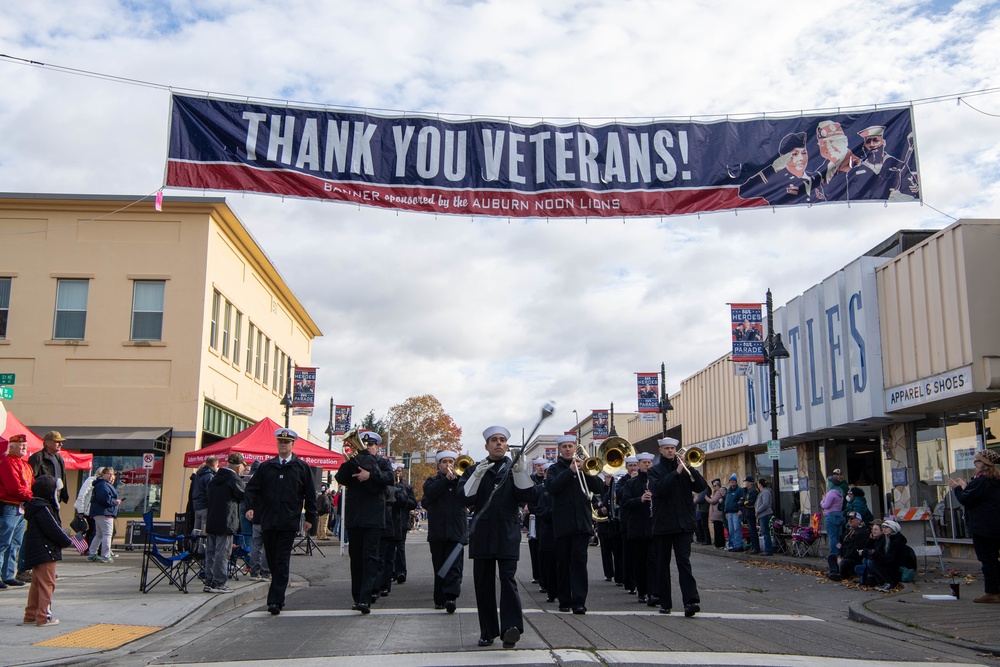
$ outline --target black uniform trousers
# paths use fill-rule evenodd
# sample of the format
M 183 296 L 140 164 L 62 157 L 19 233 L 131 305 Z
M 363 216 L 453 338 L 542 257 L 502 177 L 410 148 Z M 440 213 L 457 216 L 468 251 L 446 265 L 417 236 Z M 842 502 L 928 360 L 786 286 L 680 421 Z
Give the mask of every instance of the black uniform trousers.
M 262 540 L 266 558 L 270 567 L 271 577 L 267 598 L 267 604 L 283 607 L 285 600 L 285 595 L 290 575 L 290 567 L 291 553 L 297 531 L 291 530 L 265 529 L 262 533 Z
M 400 576 L 406 576 L 407 572 L 406 557 L 406 553 L 405 549 L 406 543 L 405 532 L 403 540 L 398 540 L 396 546 L 394 566 L 393 571 L 396 578 Z
M 522 607 L 515 578 L 518 560 L 510 559 L 476 558 L 473 562 L 473 574 L 481 638 L 490 640 L 499 637 L 502 632 L 514 626 L 520 633 L 524 633 Z M 499 607 L 497 603 L 496 586 L 498 577 L 500 594 Z
M 556 565 L 558 573 L 558 580 L 557 593 L 560 607 L 572 607 L 585 606 L 588 592 L 587 559 L 590 535 L 583 533 L 578 533 L 556 538 Z
M 391 585 L 395 578 L 396 554 L 401 541 L 384 535 L 380 538 L 379 545 L 379 564 L 376 579 L 376 592 L 391 592 Z
M 660 600 L 660 608 L 665 609 L 672 609 L 672 596 L 670 570 L 672 554 L 676 561 L 683 603 L 685 605 L 701 602 L 690 561 L 691 547 L 693 539 L 692 533 L 682 532 L 662 535 L 657 535 L 653 537 L 657 553 L 657 565 L 658 593 Z
M 753 552 L 760 551 L 760 543 L 755 511 L 756 510 L 748 508 L 744 508 L 742 512 L 742 520 L 747 523 L 748 530 L 749 550 Z
M 459 554 L 443 578 L 438 574 L 448 557 L 459 543 L 455 541 L 433 541 L 428 543 L 430 549 L 434 574 L 433 598 L 435 606 L 442 606 L 449 600 L 455 600 L 460 596 L 464 562 L 464 548 L 460 550 Z
M 717 548 L 724 548 L 726 545 L 724 530 L 724 520 L 713 520 L 712 523 L 713 527 L 714 545 Z
M 597 532 L 599 541 L 603 572 L 606 580 L 614 580 L 614 559 L 612 539 L 609 535 L 609 528 L 607 522 L 599 522 L 597 525 Z
M 650 539 L 644 538 L 627 540 L 626 554 L 629 560 L 626 564 L 626 570 L 629 574 L 628 580 L 625 584 L 627 590 L 635 590 L 641 597 L 649 594 L 649 574 L 657 571 L 649 568 L 650 546 Z
M 547 594 L 547 601 L 551 602 L 555 600 L 557 595 L 558 575 L 554 550 L 543 549 L 539 549 L 539 585 L 540 589 L 544 588 Z
M 527 541 L 528 545 L 531 567 L 532 580 L 541 582 L 539 566 L 538 545 L 538 539 L 529 537 Z
M 379 545 L 382 529 L 373 527 L 362 528 L 355 527 L 350 529 L 350 541 L 348 545 L 350 561 L 352 597 L 355 603 L 370 603 L 372 594 L 378 592 L 376 588 L 379 565 Z

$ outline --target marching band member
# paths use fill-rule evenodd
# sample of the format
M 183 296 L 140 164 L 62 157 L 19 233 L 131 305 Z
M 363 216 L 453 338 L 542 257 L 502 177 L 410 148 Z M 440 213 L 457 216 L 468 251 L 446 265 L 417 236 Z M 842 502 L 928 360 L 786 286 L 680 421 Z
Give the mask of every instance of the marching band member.
M 542 484 L 536 486 L 535 490 L 538 495 L 536 524 L 538 539 L 539 563 L 539 592 L 547 592 L 546 602 L 552 603 L 556 601 L 557 580 L 557 571 L 555 557 L 555 539 L 553 533 L 552 510 L 552 499 L 550 494 L 546 491 L 544 483 L 548 470 L 555 464 L 547 460 L 541 467 L 542 471 L 541 478 Z
M 600 480 L 583 472 L 583 460 L 576 457 L 577 444 L 575 436 L 565 435 L 556 439 L 559 457 L 554 466 L 549 470 L 545 483 L 546 489 L 552 495 L 554 536 L 556 540 L 556 558 L 558 574 L 557 595 L 559 599 L 559 611 L 571 611 L 575 614 L 585 614 L 588 589 L 587 562 L 587 550 L 593 530 L 591 494 L 600 494 L 604 486 Z
M 404 466 L 397 463 L 394 467 L 396 474 L 395 485 L 397 490 L 398 502 L 394 509 L 398 525 L 396 538 L 397 540 L 393 573 L 397 584 L 405 583 L 407 577 L 406 554 L 406 535 L 410 529 L 410 522 L 411 512 L 416 509 L 417 505 L 414 489 L 408 482 L 403 479 L 403 472 Z
M 651 507 L 647 473 L 653 462 L 654 456 L 645 451 L 633 457 L 626 457 L 626 468 L 632 475 L 623 486 L 621 504 L 626 524 L 626 573 L 625 586 L 628 593 L 638 593 L 637 601 L 641 604 L 649 604 L 650 600 L 657 600 L 653 593 L 656 568 L 655 553 L 651 547 Z
M 443 578 L 437 574 L 456 546 L 465 542 L 468 522 L 464 501 L 459 501 L 458 490 L 459 478 L 455 471 L 455 464 L 458 454 L 450 451 L 441 451 L 436 454 L 437 474 L 424 481 L 421 505 L 427 511 L 428 539 L 434 571 L 434 585 L 433 594 L 435 609 L 445 609 L 449 614 L 455 612 L 462 582 L 464 553 L 460 552 Z
M 544 483 L 544 474 L 541 469 L 547 461 L 542 457 L 537 457 L 532 462 L 533 471 L 531 475 L 532 482 L 535 486 L 536 493 L 535 497 L 527 503 L 526 527 L 528 528 L 528 545 L 531 564 L 532 584 L 539 583 L 540 579 L 539 571 L 537 525 L 537 501 L 539 496 L 538 487 Z M 531 529 L 533 519 L 536 524 L 535 531 Z M 544 592 L 544 587 L 540 585 L 540 592 Z
M 480 628 L 479 647 L 490 646 L 499 635 L 506 649 L 513 648 L 524 630 L 522 608 L 515 578 L 521 534 L 517 518 L 520 505 L 531 499 L 534 493 L 530 476 L 522 459 L 512 468 L 512 460 L 507 456 L 509 431 L 501 426 L 491 426 L 483 432 L 488 458 L 468 468 L 459 482 L 459 497 L 477 513 L 469 544 L 469 556 L 473 561 L 473 574 Z M 499 579 L 500 596 L 498 608 L 496 592 L 496 581 Z
M 681 459 L 676 456 L 678 440 L 666 437 L 657 441 L 661 455 L 658 463 L 648 470 L 648 477 L 653 506 L 652 510 L 653 518 L 652 533 L 657 552 L 658 591 L 660 598 L 660 613 L 669 614 L 672 606 L 672 597 L 669 567 L 672 551 L 676 560 L 685 616 L 692 617 L 700 610 L 700 597 L 690 563 L 690 555 L 695 523 L 692 495 L 708 488 L 706 481 L 696 469 L 687 467 Z
M 382 439 L 378 434 L 367 432 L 361 436 L 366 448 L 350 459 L 337 471 L 335 478 L 347 491 L 345 498 L 345 523 L 350 535 L 348 546 L 350 559 L 353 609 L 364 614 L 370 614 L 370 604 L 378 597 L 377 580 L 379 565 L 379 542 L 385 523 L 385 488 L 393 483 L 393 474 L 388 461 L 376 453 Z

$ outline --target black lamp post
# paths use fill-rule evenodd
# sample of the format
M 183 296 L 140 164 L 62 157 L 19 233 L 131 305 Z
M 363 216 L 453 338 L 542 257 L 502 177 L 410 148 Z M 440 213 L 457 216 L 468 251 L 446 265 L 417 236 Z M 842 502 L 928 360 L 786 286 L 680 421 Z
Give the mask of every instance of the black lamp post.
M 768 289 L 766 295 L 766 311 L 767 337 L 764 350 L 765 362 L 768 367 L 769 395 L 769 413 L 772 441 L 779 441 L 778 432 L 777 413 L 778 412 L 776 382 L 778 375 L 776 361 L 791 356 L 782 344 L 780 334 L 774 332 L 773 321 L 773 305 L 771 289 Z M 774 458 L 772 471 L 774 494 L 774 515 L 782 519 L 780 497 L 780 473 L 779 458 Z
M 325 431 L 325 433 L 328 437 L 328 449 L 332 450 L 332 442 L 333 436 L 335 432 L 334 423 L 334 402 L 332 397 L 330 400 L 330 416 L 328 426 Z
M 291 386 L 292 388 L 292 361 L 289 356 L 288 360 L 286 378 L 286 391 L 280 402 L 281 405 L 285 407 L 284 420 L 284 424 L 285 428 L 289 428 L 290 412 L 293 400 Z
M 665 386 L 666 382 L 665 375 L 665 363 L 661 361 L 661 388 L 660 409 L 662 416 L 662 437 L 666 437 L 667 431 L 667 412 L 674 409 L 667 395 Z

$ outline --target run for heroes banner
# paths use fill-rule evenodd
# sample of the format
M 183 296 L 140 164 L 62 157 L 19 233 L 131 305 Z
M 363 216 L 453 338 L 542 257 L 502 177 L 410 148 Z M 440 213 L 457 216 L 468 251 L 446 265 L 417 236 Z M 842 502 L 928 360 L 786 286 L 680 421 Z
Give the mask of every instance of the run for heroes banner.
M 864 200 L 917 200 L 920 196 L 910 107 L 857 113 L 709 122 L 584 123 L 520 125 L 493 119 L 450 121 L 418 115 L 393 116 L 173 95 L 165 186 L 171 187 L 243 191 L 332 200 L 393 209 L 450 214 L 510 217 L 613 217 L 675 215 L 731 209 Z
M 638 412 L 660 412 L 659 373 L 653 373 L 637 373 L 637 384 Z
M 334 415 L 334 427 L 333 429 L 334 435 L 344 435 L 350 430 L 352 417 L 352 406 L 340 405 L 336 405 Z
M 599 440 L 606 439 L 609 435 L 609 410 L 592 410 L 592 440 Z
M 314 407 L 315 397 L 316 368 L 312 367 L 300 367 L 296 366 L 294 369 L 292 407 L 307 408 Z
M 752 304 L 732 303 L 731 308 L 732 352 L 732 362 L 764 362 L 764 351 L 761 304 Z

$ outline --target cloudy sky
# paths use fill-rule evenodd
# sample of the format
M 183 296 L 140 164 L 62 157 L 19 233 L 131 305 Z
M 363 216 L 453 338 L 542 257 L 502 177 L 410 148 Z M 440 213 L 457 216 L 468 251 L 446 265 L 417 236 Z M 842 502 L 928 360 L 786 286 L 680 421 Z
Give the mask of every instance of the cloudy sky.
M 1000 216 L 1000 93 L 967 94 L 1000 87 L 1000 7 L 994 2 L 897 1 L 831 3 L 487 0 L 480 2 L 414 0 L 131 2 L 9 2 L 0 26 L 0 191 L 147 195 L 162 187 L 167 141 L 169 88 L 362 108 L 533 120 L 567 118 L 587 120 L 791 112 L 917 101 L 914 112 L 924 203 L 856 204 L 635 220 L 517 220 L 435 216 L 237 193 L 222 193 L 267 252 L 325 334 L 315 345 L 312 362 L 319 368 L 317 406 L 340 402 L 379 416 L 411 395 L 435 394 L 478 450 L 480 430 L 494 422 L 530 430 L 544 401 L 554 400 L 558 409 L 545 430 L 558 433 L 614 400 L 617 413 L 635 410 L 634 371 L 655 371 L 666 361 L 668 390 L 728 351 L 728 302 L 762 301 L 769 286 L 780 306 L 902 228 L 941 228 L 959 218 Z M 321 434 L 328 416 L 321 406 L 309 425 Z M 72 75 L 60 67 L 116 77 Z M 59 67 L 27 66 L 25 59 Z

